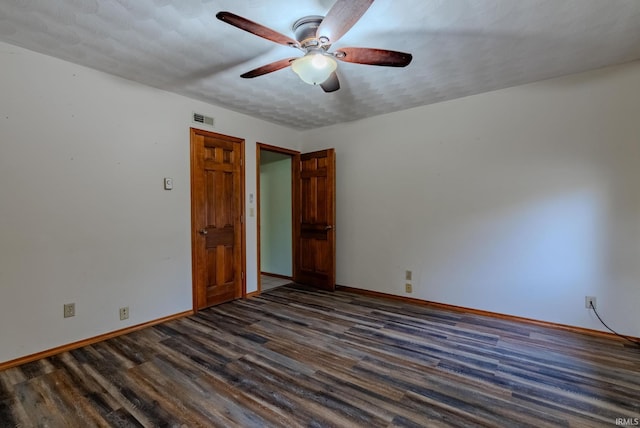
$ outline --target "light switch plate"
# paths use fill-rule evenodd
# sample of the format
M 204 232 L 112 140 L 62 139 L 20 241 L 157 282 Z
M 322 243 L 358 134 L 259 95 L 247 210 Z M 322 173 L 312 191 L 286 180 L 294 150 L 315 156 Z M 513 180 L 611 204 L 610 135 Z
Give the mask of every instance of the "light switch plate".
M 67 303 L 69 304 L 64 304 L 64 318 L 74 317 L 75 315 L 75 303 Z
M 173 188 L 173 179 L 168 177 L 165 177 L 164 180 L 164 189 L 167 190 L 172 190 Z

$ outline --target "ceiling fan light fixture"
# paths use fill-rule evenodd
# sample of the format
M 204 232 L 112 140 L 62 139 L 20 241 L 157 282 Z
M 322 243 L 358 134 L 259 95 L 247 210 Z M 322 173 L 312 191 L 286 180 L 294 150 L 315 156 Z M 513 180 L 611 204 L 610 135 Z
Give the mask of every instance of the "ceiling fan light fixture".
M 294 72 L 306 83 L 313 85 L 324 83 L 337 68 L 337 63 L 332 56 L 320 53 L 311 52 L 302 57 L 297 59 L 292 62 L 291 66 Z

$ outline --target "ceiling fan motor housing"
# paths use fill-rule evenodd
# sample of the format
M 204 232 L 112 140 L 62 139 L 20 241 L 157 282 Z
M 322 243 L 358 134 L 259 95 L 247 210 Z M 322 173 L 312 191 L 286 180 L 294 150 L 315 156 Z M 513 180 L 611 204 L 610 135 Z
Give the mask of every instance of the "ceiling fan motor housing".
M 299 19 L 293 24 L 292 29 L 295 35 L 296 39 L 300 44 L 302 48 L 317 47 L 321 45 L 321 41 L 316 38 L 316 33 L 319 26 L 324 18 L 323 16 L 313 15 L 311 16 L 307 16 Z

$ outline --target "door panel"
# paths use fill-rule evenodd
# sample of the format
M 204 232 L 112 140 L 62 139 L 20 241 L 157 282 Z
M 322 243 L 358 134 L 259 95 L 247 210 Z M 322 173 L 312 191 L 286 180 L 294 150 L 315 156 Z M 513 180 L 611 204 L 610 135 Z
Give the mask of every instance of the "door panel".
M 243 291 L 243 282 L 244 258 L 243 239 L 244 233 L 242 220 L 243 212 L 243 171 L 242 166 L 243 140 L 204 131 L 191 129 L 192 158 L 192 240 L 194 267 L 194 308 L 199 309 L 242 297 Z
M 298 208 L 295 215 L 296 221 L 295 238 L 298 244 L 296 250 L 297 262 L 295 266 L 294 278 L 296 282 L 330 290 L 335 289 L 335 155 L 334 148 L 305 154 L 295 157 L 300 166 L 297 171 L 295 197 L 294 205 Z

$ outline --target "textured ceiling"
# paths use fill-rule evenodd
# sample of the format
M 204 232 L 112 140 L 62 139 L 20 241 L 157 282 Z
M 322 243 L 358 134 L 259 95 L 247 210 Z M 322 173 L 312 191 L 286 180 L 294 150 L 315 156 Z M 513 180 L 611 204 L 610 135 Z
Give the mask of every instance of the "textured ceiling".
M 217 20 L 214 14 L 225 9 L 292 37 L 290 27 L 296 19 L 308 15 L 324 15 L 334 2 L 330 0 L 0 0 L 0 40 L 29 49 L 297 129 L 308 129 L 362 118 L 558 76 L 640 59 L 640 0 L 377 0 L 359 21 L 332 49 L 349 46 L 382 48 L 410 52 L 415 57 L 407 68 L 391 68 L 339 63 L 340 91 L 325 94 L 320 88 L 305 84 L 289 68 L 252 79 L 241 79 L 239 74 L 276 60 L 299 55 L 299 51 L 267 41 Z

